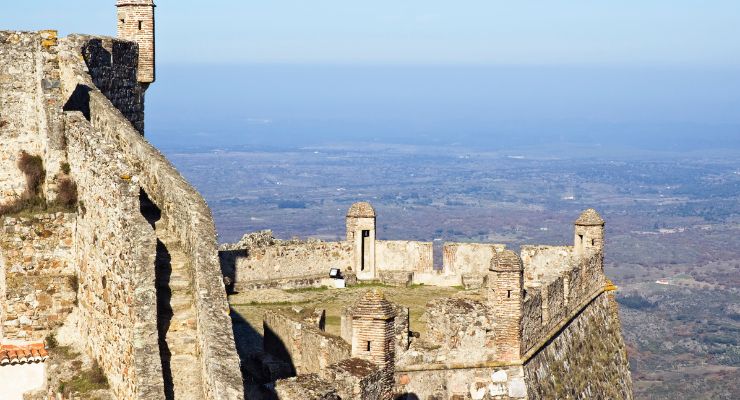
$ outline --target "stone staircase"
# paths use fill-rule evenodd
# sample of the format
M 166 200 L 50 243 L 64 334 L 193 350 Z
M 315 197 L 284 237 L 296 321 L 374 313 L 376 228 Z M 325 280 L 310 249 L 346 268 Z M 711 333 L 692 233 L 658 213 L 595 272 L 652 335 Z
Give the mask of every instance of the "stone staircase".
M 196 317 L 193 294 L 193 279 L 190 265 L 178 242 L 168 234 L 161 225 L 157 223 L 156 232 L 158 241 L 157 246 L 156 273 L 159 339 L 165 385 L 165 399 L 170 400 L 204 400 L 203 383 L 197 346 Z

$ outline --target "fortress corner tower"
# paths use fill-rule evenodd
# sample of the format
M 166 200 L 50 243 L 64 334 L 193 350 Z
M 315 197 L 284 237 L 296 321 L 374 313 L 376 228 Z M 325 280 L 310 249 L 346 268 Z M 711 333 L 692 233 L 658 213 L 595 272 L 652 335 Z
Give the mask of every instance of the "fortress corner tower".
M 155 80 L 155 36 L 154 9 L 155 5 L 153 0 L 117 0 L 117 37 L 122 39 L 134 41 L 138 44 L 139 48 L 138 71 L 138 81 L 142 86 L 144 90 Z
M 581 257 L 603 252 L 604 236 L 604 230 L 605 222 L 599 214 L 593 209 L 586 209 L 575 222 L 575 233 L 574 242 L 575 254 Z

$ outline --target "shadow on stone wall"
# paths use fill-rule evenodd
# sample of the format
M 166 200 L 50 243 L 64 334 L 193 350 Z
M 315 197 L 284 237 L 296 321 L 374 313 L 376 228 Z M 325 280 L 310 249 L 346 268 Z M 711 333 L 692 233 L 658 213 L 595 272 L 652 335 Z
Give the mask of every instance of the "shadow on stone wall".
M 63 107 L 63 111 L 78 111 L 82 113 L 86 120 L 90 121 L 91 116 L 90 107 L 90 97 L 89 92 L 91 91 L 90 87 L 84 85 L 78 84 Z
M 238 257 L 244 257 L 246 254 L 246 250 L 242 249 L 237 250 L 219 250 L 219 261 L 223 278 L 227 293 L 227 295 L 236 294 L 235 288 L 236 280 L 236 262 Z
M 157 324 L 158 340 L 164 385 L 165 399 L 170 400 L 174 399 L 174 387 L 171 363 L 171 352 L 166 340 L 166 336 L 171 324 L 174 313 L 171 304 L 172 292 L 169 286 L 172 273 L 172 256 L 163 242 L 157 238 L 155 264 L 155 274 L 157 313 Z M 141 188 L 139 197 L 140 201 L 140 211 L 152 228 L 156 230 L 156 222 L 161 219 L 162 212 L 151 200 L 145 191 Z
M 244 386 L 245 399 L 278 399 L 271 387 L 277 379 L 295 376 L 295 368 L 285 345 L 274 334 L 269 335 L 267 340 L 242 316 L 234 308 L 230 308 L 230 314 L 232 322 L 232 328 L 239 357 Z M 279 354 L 283 357 L 277 357 L 273 354 Z
M 420 399 L 416 394 L 412 393 L 403 393 L 405 394 L 396 395 L 398 396 L 394 397 L 394 400 L 420 400 Z

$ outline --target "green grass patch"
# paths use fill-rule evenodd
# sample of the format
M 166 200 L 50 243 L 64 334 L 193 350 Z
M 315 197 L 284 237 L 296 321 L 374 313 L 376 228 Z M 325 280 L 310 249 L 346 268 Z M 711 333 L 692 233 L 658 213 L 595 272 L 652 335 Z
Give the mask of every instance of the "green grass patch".
M 383 288 L 389 288 L 394 287 L 383 283 L 382 283 L 378 281 L 367 281 L 363 282 L 359 282 L 355 285 L 351 286 L 353 288 L 376 288 L 374 287 Z
M 75 377 L 68 381 L 63 381 L 59 383 L 58 391 L 62 393 L 66 396 L 73 393 L 80 394 L 84 394 L 96 390 L 109 388 L 107 379 L 104 373 L 98 364 L 94 362 L 91 368 L 79 372 Z
M 304 288 L 288 289 L 284 289 L 285 292 L 292 293 L 296 293 L 317 292 L 323 292 L 329 289 L 329 287 L 327 286 L 321 286 L 319 287 L 308 287 Z

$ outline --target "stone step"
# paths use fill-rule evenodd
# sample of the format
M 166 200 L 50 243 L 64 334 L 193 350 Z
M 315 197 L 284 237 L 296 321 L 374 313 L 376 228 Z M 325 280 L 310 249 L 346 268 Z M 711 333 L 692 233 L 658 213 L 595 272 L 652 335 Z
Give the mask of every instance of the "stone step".
M 178 291 L 189 291 L 191 288 L 191 283 L 189 274 L 182 273 L 182 271 L 175 271 L 173 270 L 169 278 L 168 285 L 173 292 Z
M 172 383 L 175 400 L 203 400 L 201 366 L 197 348 L 197 326 L 192 287 L 192 268 L 185 253 L 181 251 L 181 247 L 175 238 L 161 229 L 161 225 L 157 225 L 157 234 L 159 239 L 165 246 L 169 254 L 166 281 L 157 284 L 159 290 L 169 289 L 169 307 L 172 311 L 164 340 L 171 355 L 169 363 L 172 374 Z
M 179 313 L 192 308 L 193 304 L 193 300 L 191 294 L 184 294 L 182 291 L 177 293 L 173 293 L 170 299 L 169 304 L 176 318 Z
M 193 355 L 173 355 L 170 363 L 173 374 L 174 394 L 175 400 L 199 400 L 203 399 L 203 395 L 202 390 L 203 386 L 200 371 L 200 364 L 198 358 Z

